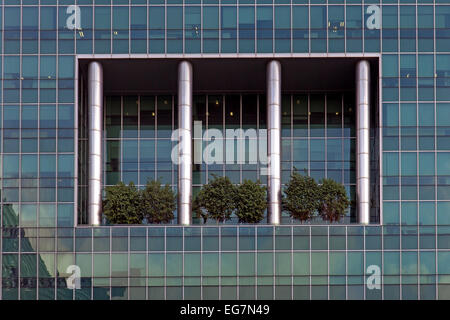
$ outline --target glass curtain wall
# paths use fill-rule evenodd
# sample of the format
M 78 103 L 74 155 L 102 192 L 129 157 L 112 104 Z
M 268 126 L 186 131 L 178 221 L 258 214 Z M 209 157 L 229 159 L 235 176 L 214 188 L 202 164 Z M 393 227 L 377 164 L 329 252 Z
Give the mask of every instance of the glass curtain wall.
M 351 199 L 355 201 L 355 135 L 353 95 L 340 93 L 322 94 L 283 94 L 282 101 L 282 184 L 287 183 L 293 170 L 310 175 L 316 179 L 329 178 L 344 184 Z M 158 179 L 164 184 L 170 184 L 176 192 L 177 166 L 172 163 L 171 153 L 177 142 L 171 140 L 172 131 L 177 128 L 176 96 L 133 96 L 109 96 L 105 97 L 104 128 L 105 132 L 104 151 L 104 185 L 109 186 L 121 181 L 143 187 L 148 180 Z M 238 184 L 247 179 L 267 184 L 266 165 L 260 154 L 266 153 L 263 140 L 266 127 L 266 107 L 265 96 L 261 94 L 214 94 L 212 95 L 195 95 L 193 99 L 193 119 L 197 125 L 201 125 L 201 135 L 193 137 L 202 140 L 200 150 L 193 151 L 201 161 L 193 164 L 193 181 L 194 195 L 215 175 L 229 177 L 233 184 Z M 239 154 L 238 129 L 243 129 L 243 135 L 239 139 L 243 140 L 243 163 L 238 161 Z M 291 222 L 288 216 L 283 216 L 284 222 Z M 353 206 L 348 215 L 354 216 Z
M 168 184 L 176 187 L 176 166 L 172 165 L 171 152 L 174 144 L 171 140 L 171 135 L 177 124 L 173 96 L 107 96 L 105 107 L 105 128 L 105 165 L 104 186 L 113 185 L 120 181 L 127 184 L 131 182 L 139 186 L 144 186 L 148 180 L 159 180 L 164 184 Z

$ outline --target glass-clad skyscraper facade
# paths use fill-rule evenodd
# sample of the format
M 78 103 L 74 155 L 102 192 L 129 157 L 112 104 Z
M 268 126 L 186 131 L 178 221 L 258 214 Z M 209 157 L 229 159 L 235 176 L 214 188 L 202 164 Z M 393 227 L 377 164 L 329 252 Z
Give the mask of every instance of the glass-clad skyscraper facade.
M 0 13 L 0 108 L 0 181 L 1 185 L 0 300 L 143 299 L 450 299 L 450 0 L 1 0 Z M 235 218 L 222 224 L 205 223 L 191 216 L 190 200 L 213 175 L 228 176 L 234 184 L 257 179 L 269 188 L 267 220 L 259 224 L 238 224 Z M 166 225 L 110 225 L 100 216 L 103 188 L 121 181 L 143 187 L 149 178 L 169 184 L 180 196 L 174 221 Z M 294 169 L 318 179 L 331 178 L 343 184 L 353 203 L 341 223 L 327 224 L 317 219 L 302 225 L 280 209 L 280 193 Z M 178 128 L 191 137 L 178 159 L 198 157 L 198 146 L 205 148 L 209 141 L 206 132 L 215 132 L 217 141 L 222 139 L 223 159 L 230 152 L 226 130 L 256 131 L 256 154 L 268 157 L 271 161 L 250 163 L 200 161 L 184 166 L 175 163 L 172 153 L 178 142 L 171 138 Z

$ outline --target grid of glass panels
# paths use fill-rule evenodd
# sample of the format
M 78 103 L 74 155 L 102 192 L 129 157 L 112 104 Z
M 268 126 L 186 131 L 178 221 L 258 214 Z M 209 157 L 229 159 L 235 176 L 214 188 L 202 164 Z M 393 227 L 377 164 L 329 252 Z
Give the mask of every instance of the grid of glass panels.
M 303 174 L 307 174 L 319 181 L 324 178 L 332 179 L 344 185 L 351 201 L 355 204 L 355 186 L 356 182 L 355 169 L 355 158 L 356 146 L 354 93 L 348 93 L 282 95 L 282 183 L 285 184 L 289 181 L 292 170 L 296 170 Z M 353 204 L 344 222 L 348 223 L 351 215 L 355 216 Z
M 381 53 L 383 164 L 382 178 L 383 228 L 373 227 L 383 233 L 381 250 L 373 255 L 384 264 L 383 298 L 448 298 L 448 265 L 450 212 L 449 177 L 450 149 L 448 145 L 448 118 L 450 63 L 450 8 L 448 0 L 391 0 L 364 2 L 360 0 L 291 0 L 244 0 L 185 0 L 112 0 L 77 0 L 81 10 L 81 30 L 67 29 L 67 8 L 76 2 L 69 0 L 3 0 L 0 9 L 1 128 L 2 230 L 0 263 L 2 267 L 0 286 L 3 298 L 54 298 L 63 296 L 65 279 L 55 280 L 57 265 L 65 261 L 64 248 L 78 241 L 86 246 L 83 253 L 68 252 L 88 264 L 92 261 L 92 247 L 80 238 L 91 238 L 91 230 L 63 228 L 72 226 L 76 193 L 71 164 L 74 160 L 76 118 L 73 111 L 75 79 L 74 68 L 75 54 L 110 53 L 322 53 Z M 372 254 L 365 236 L 366 247 L 359 250 L 354 261 L 347 252 L 346 277 L 351 279 L 353 265 L 361 273 L 357 260 L 369 261 Z M 368 8 L 371 4 L 381 8 L 382 25 L 380 30 L 367 28 Z M 122 237 L 114 236 L 120 229 L 111 229 L 111 240 L 123 245 L 132 232 Z M 180 289 L 164 289 L 164 296 L 179 296 Z M 96 260 L 97 265 L 109 260 L 107 250 Z M 301 258 L 302 264 L 313 260 L 312 252 L 305 250 L 310 259 Z M 91 288 L 89 292 L 98 292 L 90 286 L 91 280 L 83 280 L 83 285 Z M 295 294 L 297 289 L 293 286 L 292 297 L 303 297 L 309 294 Z M 313 269 L 306 269 L 306 275 L 312 274 Z M 347 281 L 347 295 L 352 296 Z M 358 298 L 364 289 L 358 289 Z
M 74 96 L 74 58 L 70 56 L 61 56 L 53 55 L 39 56 L 28 51 L 26 43 L 18 44 L 18 48 L 22 47 L 23 55 L 13 54 L 2 56 L 2 71 L 1 138 L 2 168 L 1 166 L 2 195 L 1 199 L 3 236 L 8 237 L 9 233 L 8 228 L 27 227 L 69 227 L 74 225 L 74 137 L 75 119 Z
M 432 230 L 422 229 L 418 232 L 392 226 L 280 226 L 214 226 L 208 227 L 136 227 L 66 228 L 25 228 L 23 233 L 13 232 L 3 240 L 2 299 L 142 299 L 350 299 L 449 299 L 450 252 L 449 232 L 444 230 L 437 234 Z M 81 288 L 76 290 L 67 289 L 67 268 L 71 265 L 78 265 L 81 271 Z M 371 274 L 366 272 L 367 267 L 380 267 L 382 276 L 380 289 L 369 289 L 366 285 Z M 20 251 L 13 244 L 20 243 Z
M 345 185 L 350 198 L 354 201 L 355 169 L 355 116 L 353 94 L 283 94 L 282 102 L 282 184 L 288 183 L 292 170 L 297 170 L 303 174 L 308 174 L 317 179 L 330 178 Z M 172 163 L 171 154 L 177 143 L 171 141 L 171 135 L 176 126 L 177 109 L 174 103 L 177 97 L 169 96 L 106 96 L 105 101 L 104 124 L 105 149 L 104 186 L 113 185 L 120 181 L 127 183 L 132 182 L 141 188 L 149 180 L 157 179 L 176 188 L 176 174 L 177 166 Z M 193 120 L 201 124 L 203 141 L 201 150 L 197 151 L 202 153 L 202 164 L 193 164 L 193 179 L 194 195 L 214 175 L 229 177 L 232 183 L 238 184 L 247 179 L 267 184 L 267 177 L 264 170 L 267 166 L 259 156 L 257 163 L 250 163 L 250 153 L 260 153 L 260 148 L 265 150 L 265 135 L 259 137 L 260 129 L 266 129 L 266 109 L 265 96 L 260 94 L 228 94 L 224 95 L 193 95 Z M 244 129 L 245 145 L 244 149 L 245 163 L 238 163 L 238 139 L 229 130 Z M 209 155 L 218 162 L 208 164 L 205 156 Z M 208 152 L 208 146 L 217 146 L 214 152 Z M 228 162 L 229 153 L 233 153 L 232 162 Z M 292 222 L 286 215 L 285 222 Z
M 32 0 L 26 1 L 20 6 L 13 0 L 5 1 L 2 7 L 2 58 L 3 62 L 2 95 L 7 117 L 11 115 L 6 104 L 32 104 L 44 108 L 43 103 L 70 103 L 73 99 L 73 53 L 109 53 L 206 52 L 382 52 L 383 115 L 384 158 L 399 166 L 383 172 L 384 198 L 386 208 L 395 208 L 383 220 L 401 224 L 401 208 L 403 204 L 413 206 L 446 207 L 448 198 L 446 172 L 438 173 L 448 154 L 445 117 L 448 86 L 448 38 L 447 31 L 450 11 L 444 0 L 435 4 L 425 0 L 418 1 L 418 5 L 411 3 L 382 2 L 381 8 L 383 25 L 381 30 L 371 30 L 366 27 L 368 5 L 361 5 L 358 0 L 344 5 L 337 3 L 324 4 L 319 1 L 310 4 L 278 2 L 274 5 L 262 2 L 235 5 L 232 0 L 220 3 L 192 3 L 178 4 L 174 2 L 124 3 L 107 1 L 91 6 L 89 1 L 79 3 L 83 18 L 80 31 L 70 31 L 65 26 L 68 2 L 56 7 L 54 1 L 49 0 L 39 6 Z M 13 150 L 19 140 L 35 151 L 35 132 L 23 132 L 19 138 L 16 131 L 6 127 L 2 131 L 8 150 Z M 70 129 L 63 133 L 58 126 L 56 133 L 42 131 L 42 139 L 53 139 L 52 135 L 61 135 L 61 139 L 67 138 L 69 143 L 62 143 L 61 148 L 70 146 Z M 417 160 L 415 168 L 403 167 L 404 175 L 400 167 L 401 159 L 413 158 L 415 152 Z M 434 169 L 427 165 L 428 173 L 419 172 L 420 163 L 433 163 L 433 152 L 435 160 Z M 4 190 L 17 200 L 17 187 Z M 17 161 L 5 155 L 4 164 Z M 439 217 L 439 221 L 446 222 L 447 217 Z M 434 127 L 440 127 L 434 134 Z M 434 219 L 430 213 L 428 219 Z
M 172 134 L 177 125 L 177 112 L 173 110 L 176 97 L 170 96 L 109 96 L 105 97 L 104 128 L 105 167 L 104 186 L 113 185 L 120 181 L 127 183 L 133 182 L 136 186 L 144 186 L 148 180 L 158 180 L 162 183 L 176 187 L 177 166 L 172 164 L 171 153 L 176 142 L 171 141 Z
M 58 7 L 52 6 L 56 0 L 46 0 L 40 16 L 33 0 L 29 0 L 29 4 L 24 13 L 28 19 L 24 24 L 28 29 L 25 35 L 26 50 L 32 52 L 38 49 L 38 27 L 42 30 L 41 39 L 45 53 L 108 54 L 141 53 L 250 53 L 328 52 L 379 52 L 381 47 L 380 30 L 362 30 L 365 21 L 369 16 L 359 0 L 355 0 L 345 6 L 337 0 L 335 4 L 326 5 L 326 0 L 317 0 L 309 7 L 306 1 L 299 1 L 277 0 L 274 5 L 270 0 L 250 0 L 237 4 L 237 0 L 208 0 L 204 1 L 192 0 L 183 4 L 183 0 L 134 0 L 130 2 L 123 0 L 106 0 L 96 1 L 94 7 L 91 0 L 77 1 L 82 17 L 80 30 L 74 31 L 65 28 L 67 16 L 66 10 L 71 1 L 66 1 Z M 19 25 L 11 21 L 13 17 L 18 17 L 21 11 L 16 7 L 6 7 L 6 16 L 13 14 L 10 19 L 5 19 L 5 25 L 10 28 L 5 34 L 5 49 L 10 53 L 16 53 L 20 40 Z M 404 15 L 411 14 L 409 9 Z M 409 24 L 403 27 L 411 29 Z

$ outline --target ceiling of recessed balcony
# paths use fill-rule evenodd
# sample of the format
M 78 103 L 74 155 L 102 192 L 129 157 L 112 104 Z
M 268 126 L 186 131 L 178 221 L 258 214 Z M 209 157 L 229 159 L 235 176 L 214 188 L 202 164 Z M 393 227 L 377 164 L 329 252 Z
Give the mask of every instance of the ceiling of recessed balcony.
M 175 58 L 153 58 L 151 59 L 95 59 L 103 64 L 104 72 L 104 88 L 105 94 L 159 94 L 166 93 L 177 94 L 177 66 L 181 59 Z M 187 60 L 191 61 L 193 66 L 193 87 L 194 93 L 261 92 L 266 92 L 266 66 L 271 58 L 196 58 Z M 355 70 L 356 62 L 362 58 L 276 58 L 281 62 L 282 70 L 282 92 L 298 92 L 343 91 L 354 90 L 355 82 Z M 376 58 L 370 58 L 372 69 L 372 80 L 378 79 L 378 62 Z M 86 75 L 87 65 L 93 59 L 80 59 L 80 70 Z

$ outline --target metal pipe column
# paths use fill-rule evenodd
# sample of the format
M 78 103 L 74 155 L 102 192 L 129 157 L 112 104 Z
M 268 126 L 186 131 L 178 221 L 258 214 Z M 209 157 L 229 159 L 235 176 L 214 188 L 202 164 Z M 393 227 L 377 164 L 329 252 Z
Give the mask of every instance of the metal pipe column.
M 89 150 L 89 157 L 88 198 L 89 220 L 90 225 L 100 225 L 101 221 L 102 195 L 102 133 L 103 123 L 102 119 L 103 115 L 103 72 L 102 65 L 98 62 L 94 61 L 89 64 L 88 71 L 88 94 Z
M 269 195 L 268 214 L 268 223 L 274 225 L 279 225 L 281 221 L 281 66 L 279 62 L 274 60 L 269 62 L 267 66 L 267 73 L 266 77 L 267 85 L 267 116 L 268 130 L 267 134 L 268 138 L 268 191 Z
M 364 60 L 358 62 L 356 69 L 356 155 L 356 176 L 357 192 L 356 190 L 358 217 L 358 223 L 366 225 L 370 223 L 370 66 L 368 61 Z
M 186 61 L 181 61 L 178 67 L 178 112 L 179 144 L 178 163 L 179 161 L 178 174 L 178 224 L 183 225 L 191 225 L 191 205 L 192 183 L 192 88 L 193 74 L 191 62 Z

